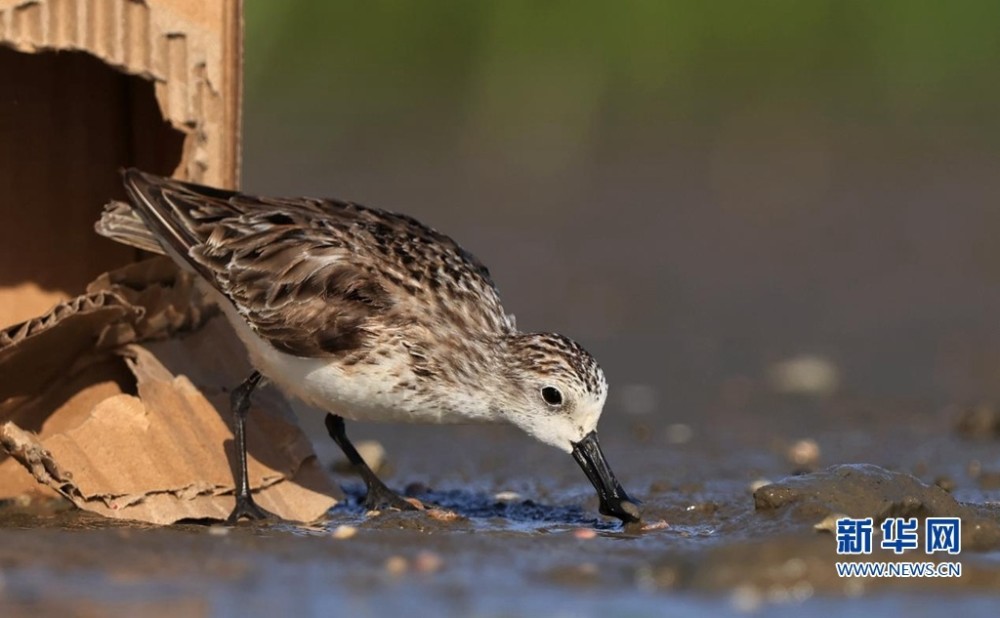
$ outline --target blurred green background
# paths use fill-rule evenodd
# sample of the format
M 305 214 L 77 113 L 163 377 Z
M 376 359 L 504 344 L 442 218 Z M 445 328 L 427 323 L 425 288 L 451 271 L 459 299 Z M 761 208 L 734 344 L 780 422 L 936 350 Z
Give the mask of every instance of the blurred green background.
M 256 192 L 337 196 L 414 215 L 453 236 L 487 263 L 521 328 L 562 331 L 584 342 L 604 364 L 613 385 L 652 385 L 656 404 L 681 417 L 730 392 L 732 384 L 762 384 L 772 363 L 800 354 L 818 354 L 839 368 L 839 390 L 946 403 L 1000 397 L 1000 213 L 999 208 L 1000 3 L 911 1 L 539 2 L 434 0 L 418 2 L 247 2 L 244 188 Z
M 297 114 L 300 119 L 326 117 L 328 122 L 288 124 L 298 138 L 341 139 L 374 123 L 405 147 L 407 137 L 433 138 L 436 144 L 467 138 L 469 131 L 489 145 L 510 148 L 513 142 L 558 151 L 592 149 L 621 131 L 651 147 L 677 124 L 712 125 L 751 107 L 806 109 L 830 122 L 875 123 L 903 130 L 916 123 L 932 123 L 979 136 L 988 144 L 996 140 L 997 82 L 988 78 L 1000 53 L 1000 4 L 993 2 L 790 0 L 719 2 L 628 1 L 620 3 L 565 1 L 540 2 L 427 0 L 421 1 L 250 3 L 247 7 L 247 95 L 255 107 L 277 114 Z M 441 125 L 428 135 L 426 124 L 431 116 Z

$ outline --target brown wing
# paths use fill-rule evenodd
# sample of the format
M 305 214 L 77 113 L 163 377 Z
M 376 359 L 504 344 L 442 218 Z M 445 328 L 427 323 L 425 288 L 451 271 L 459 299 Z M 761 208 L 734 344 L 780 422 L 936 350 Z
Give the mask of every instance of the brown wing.
M 361 348 L 374 323 L 389 326 L 421 325 L 432 330 L 441 327 L 470 335 L 504 333 L 512 328 L 486 266 L 447 237 L 407 216 L 336 200 L 264 198 L 215 189 L 128 170 L 124 173 L 126 188 L 139 215 L 168 252 L 191 267 L 229 298 L 257 333 L 283 352 L 310 357 L 337 355 Z

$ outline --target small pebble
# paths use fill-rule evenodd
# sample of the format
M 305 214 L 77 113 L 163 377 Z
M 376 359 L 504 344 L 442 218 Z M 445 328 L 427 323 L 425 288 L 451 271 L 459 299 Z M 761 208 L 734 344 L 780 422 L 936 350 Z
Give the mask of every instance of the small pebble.
M 447 522 L 453 522 L 462 519 L 461 516 L 453 511 L 437 508 L 431 508 L 426 510 L 426 515 L 430 518 L 438 521 Z
M 798 580 L 804 576 L 807 570 L 807 564 L 803 559 L 796 557 L 787 560 L 781 565 L 777 574 L 780 579 Z
M 409 568 L 409 564 L 405 557 L 397 555 L 388 558 L 384 565 L 384 570 L 389 574 L 393 576 L 400 576 L 407 572 Z
M 840 380 L 838 368 L 833 362 L 821 356 L 805 354 L 786 359 L 772 365 L 768 370 L 768 377 L 772 390 L 784 394 L 801 395 L 819 397 L 829 396 L 837 390 Z
M 967 438 L 984 438 L 988 439 L 1000 437 L 1000 409 L 992 405 L 986 404 L 981 404 L 961 411 L 955 423 L 956 432 Z
M 743 613 L 755 613 L 760 609 L 764 601 L 763 595 L 755 586 L 748 584 L 741 584 L 735 588 L 730 596 L 730 605 L 737 611 Z
M 587 528 L 582 528 L 574 530 L 573 534 L 574 538 L 582 540 L 588 540 L 596 538 L 597 534 L 595 530 Z
M 642 521 L 626 523 L 623 528 L 625 533 L 631 535 L 635 535 L 662 529 L 668 528 L 669 524 L 664 520 L 660 520 L 653 522 L 644 522 Z
M 402 499 L 414 506 L 418 510 L 425 510 L 428 508 L 420 500 L 414 497 L 406 497 Z
M 439 571 L 444 566 L 444 559 L 438 554 L 431 551 L 420 551 L 417 555 L 414 561 L 414 568 L 416 572 L 427 574 Z
M 331 536 L 334 538 L 342 540 L 352 538 L 357 534 L 358 530 L 355 526 L 349 525 L 340 525 L 333 529 Z
M 794 443 L 786 452 L 786 457 L 792 464 L 802 467 L 810 467 L 814 466 L 818 463 L 820 456 L 820 448 L 817 442 L 811 439 L 802 439 Z
M 625 513 L 630 516 L 635 520 L 639 520 L 641 515 L 638 506 L 627 500 L 625 500 L 620 503 L 620 506 Z
M 956 481 L 950 477 L 945 475 L 935 477 L 934 484 L 942 489 L 947 492 L 951 493 L 956 489 L 957 485 Z
M 827 532 L 834 533 L 837 528 L 837 520 L 848 517 L 846 515 L 839 513 L 831 513 L 813 526 L 817 532 Z
M 518 501 L 522 499 L 522 495 L 516 492 L 512 491 L 501 491 L 494 495 L 494 499 L 501 502 L 511 502 Z

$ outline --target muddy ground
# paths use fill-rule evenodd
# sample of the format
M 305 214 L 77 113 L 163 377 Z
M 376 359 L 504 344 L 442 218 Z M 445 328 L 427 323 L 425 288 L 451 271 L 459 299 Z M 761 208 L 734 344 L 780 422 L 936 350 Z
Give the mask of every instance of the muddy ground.
M 737 401 L 728 390 L 700 414 L 681 423 L 666 423 L 666 415 L 611 405 L 602 427 L 605 451 L 626 488 L 642 500 L 646 522 L 666 521 L 669 526 L 645 531 L 628 530 L 598 515 L 590 486 L 569 456 L 533 443 L 512 429 L 354 426 L 357 438 L 377 437 L 390 454 L 384 476 L 392 486 L 459 515 L 445 521 L 421 512 L 368 514 L 357 504 L 362 485 L 350 476 L 339 476 L 350 497 L 323 522 L 309 527 L 286 525 L 225 527 L 196 524 L 157 528 L 111 523 L 56 504 L 7 503 L 0 510 L 0 609 L 4 616 L 51 614 L 72 609 L 85 616 L 120 610 L 133 615 L 389 615 L 419 610 L 439 615 L 645 615 L 746 612 L 793 615 L 805 609 L 849 615 L 887 612 L 937 616 L 946 611 L 992 614 L 1000 589 L 1000 450 L 989 409 L 963 419 L 960 408 L 933 409 L 897 402 L 775 394 L 746 382 Z M 815 527 L 836 512 L 856 516 L 963 516 L 963 575 L 960 579 L 847 580 L 836 577 L 834 536 Z M 335 451 L 321 441 L 321 456 L 333 460 Z M 893 560 L 891 553 L 876 550 L 875 560 Z

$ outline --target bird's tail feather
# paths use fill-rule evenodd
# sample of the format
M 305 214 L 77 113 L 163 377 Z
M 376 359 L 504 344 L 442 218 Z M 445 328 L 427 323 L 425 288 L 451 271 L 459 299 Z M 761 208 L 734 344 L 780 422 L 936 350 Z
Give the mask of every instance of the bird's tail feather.
M 99 234 L 120 243 L 154 253 L 165 254 L 166 252 L 138 215 L 131 206 L 123 202 L 114 201 L 107 204 L 100 218 L 95 224 L 95 231 Z

